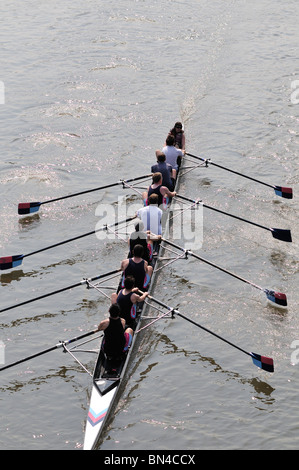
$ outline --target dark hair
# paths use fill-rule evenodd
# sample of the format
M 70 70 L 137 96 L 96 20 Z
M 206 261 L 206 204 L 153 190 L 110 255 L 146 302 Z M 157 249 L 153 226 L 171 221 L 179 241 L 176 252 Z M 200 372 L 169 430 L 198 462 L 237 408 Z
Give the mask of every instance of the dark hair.
M 129 290 L 130 289 L 132 289 L 135 285 L 135 278 L 132 276 L 127 276 L 124 280 L 124 287 Z
M 151 205 L 158 205 L 158 203 L 159 199 L 157 194 L 153 193 L 149 196 L 148 200 L 148 204 Z
M 166 145 L 169 146 L 173 146 L 175 142 L 175 139 L 173 135 L 171 134 L 169 134 L 166 139 Z
M 157 157 L 157 161 L 160 162 L 164 162 L 166 159 L 166 157 L 164 153 L 160 153 Z
M 153 184 L 154 184 L 158 183 L 161 179 L 162 178 L 162 174 L 159 172 L 157 172 L 153 174 L 152 179 Z
M 144 252 L 142 245 L 141 245 L 138 244 L 134 246 L 133 251 L 133 255 L 137 257 L 142 257 L 142 256 Z
M 115 303 L 111 305 L 109 309 L 109 313 L 112 318 L 117 318 L 120 314 L 120 308 L 118 304 L 116 303 Z

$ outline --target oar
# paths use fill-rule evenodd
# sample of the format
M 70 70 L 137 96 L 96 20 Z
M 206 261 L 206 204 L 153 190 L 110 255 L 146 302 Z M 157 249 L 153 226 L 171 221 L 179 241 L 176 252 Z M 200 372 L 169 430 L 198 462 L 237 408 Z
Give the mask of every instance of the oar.
M 148 294 L 147 298 L 151 300 L 156 303 L 189 322 L 214 336 L 247 355 L 251 357 L 253 361 L 253 364 L 262 369 L 268 372 L 274 372 L 274 363 L 272 358 L 271 358 L 247 351 L 243 349 L 212 331 L 196 322 L 190 318 L 181 313 L 176 309 L 170 307 L 164 303 Z
M 163 238 L 162 237 L 162 241 L 163 241 L 173 247 L 183 251 L 188 255 L 190 255 L 199 260 L 227 274 L 247 284 L 251 285 L 251 286 L 264 292 L 269 300 L 274 303 L 281 306 L 287 306 L 287 296 L 283 293 L 276 292 L 272 290 L 261 287 L 254 283 L 231 272 L 226 269 L 219 266 L 201 257 L 194 253 L 190 250 L 186 250 L 183 248 Z
M 86 337 L 94 334 L 98 332 L 98 329 L 95 329 L 76 337 L 70 339 L 65 341 L 60 342 L 53 346 L 41 351 L 12 363 L 11 363 L 0 368 L 0 371 L 7 369 L 29 360 L 45 354 L 59 348 L 63 347 L 68 344 L 69 344 Z
M 22 215 L 34 213 L 38 211 L 41 205 L 50 203 L 69 198 L 74 197 L 88 193 L 96 191 L 102 190 L 126 183 L 127 182 L 131 182 L 146 178 L 152 177 L 152 173 L 150 174 L 126 180 L 121 180 L 115 183 L 113 183 L 103 186 L 87 190 L 56 198 L 41 202 L 36 202 L 18 203 L 18 215 Z
M 249 176 L 248 176 L 236 171 L 215 163 L 213 162 L 209 159 L 205 159 L 186 152 L 186 156 L 187 155 L 196 159 L 206 162 L 206 165 L 210 164 L 215 166 L 219 168 L 230 172 L 253 181 L 271 188 L 274 189 L 276 195 L 277 195 L 284 198 L 291 199 L 293 198 L 293 192 L 292 188 L 287 187 L 283 187 L 269 184 Z
M 17 307 L 23 306 L 32 302 L 43 299 L 50 296 L 72 289 L 81 285 L 88 284 L 88 282 L 90 282 L 104 278 L 117 273 L 121 271 L 120 267 L 119 269 L 102 274 L 92 278 L 84 279 L 77 283 L 70 285 L 66 287 L 62 288 L 56 290 L 28 300 L 18 303 L 0 310 L 0 313 L 13 309 Z
M 242 221 L 247 223 L 258 227 L 268 231 L 272 234 L 273 238 L 283 241 L 288 242 L 292 242 L 291 230 L 286 229 L 270 228 L 256 223 L 235 215 L 226 212 L 216 208 L 207 205 L 203 203 L 193 199 L 177 194 L 176 193 L 176 197 L 193 203 L 200 203 L 206 208 L 217 212 L 228 216 Z
M 136 218 L 136 214 L 134 216 L 110 225 L 105 225 L 102 227 L 93 231 L 74 237 L 44 248 L 40 249 L 24 255 L 23 254 L 3 257 L 0 258 L 0 270 L 5 270 L 16 267 L 22 264 L 23 259 L 33 255 L 50 249 L 82 238 L 96 233 L 100 231 L 107 230 L 108 227 L 118 226 L 119 224 L 128 222 Z

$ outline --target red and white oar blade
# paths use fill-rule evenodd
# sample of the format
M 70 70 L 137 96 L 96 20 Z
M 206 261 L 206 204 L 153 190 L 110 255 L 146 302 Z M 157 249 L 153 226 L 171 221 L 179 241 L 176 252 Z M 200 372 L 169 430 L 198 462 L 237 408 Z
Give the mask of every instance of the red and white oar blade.
M 0 270 L 5 270 L 13 268 L 18 266 L 22 264 L 22 262 L 24 255 L 16 255 L 12 256 L 2 257 L 0 259 Z
M 274 363 L 273 359 L 265 356 L 262 356 L 258 354 L 254 353 L 250 353 L 251 356 L 254 364 L 255 365 L 263 370 L 267 371 L 268 372 L 274 372 Z
M 276 292 L 275 291 L 266 289 L 265 292 L 268 299 L 269 300 L 274 303 L 281 306 L 287 306 L 287 298 L 285 294 L 284 293 Z
M 31 202 L 27 203 L 19 203 L 18 206 L 18 214 L 21 215 L 29 214 L 37 212 L 39 210 L 41 203 L 39 202 Z
M 277 186 L 274 187 L 274 188 L 276 195 L 277 195 L 284 198 L 291 199 L 293 198 L 293 192 L 292 188 Z

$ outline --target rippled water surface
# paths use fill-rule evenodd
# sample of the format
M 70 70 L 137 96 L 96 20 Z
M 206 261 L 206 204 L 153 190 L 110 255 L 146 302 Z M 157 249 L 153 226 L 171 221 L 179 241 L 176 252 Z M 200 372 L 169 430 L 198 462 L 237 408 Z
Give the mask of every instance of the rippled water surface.
M 18 202 L 44 201 L 148 173 L 155 160 L 155 150 L 163 146 L 168 131 L 178 119 L 184 122 L 188 151 L 268 183 L 294 188 L 294 200 L 278 198 L 272 189 L 212 166 L 198 166 L 180 179 L 180 193 L 269 228 L 292 229 L 292 244 L 274 239 L 269 231 L 204 208 L 202 246 L 191 247 L 198 255 L 255 284 L 244 283 L 196 259 L 178 260 L 161 271 L 154 290 L 155 296 L 242 349 L 272 357 L 276 367 L 273 375 L 254 367 L 250 357 L 181 318 L 162 320 L 143 332 L 113 419 L 99 445 L 100 450 L 139 449 L 298 449 L 298 361 L 296 351 L 298 336 L 298 95 L 298 3 L 294 0 L 158 1 L 137 0 L 69 2 L 1 0 L 1 80 L 5 92 L 0 101 L 0 163 L 1 221 L 0 256 L 26 254 L 94 230 L 104 205 L 114 212 L 121 201 L 128 208 L 141 204 L 138 192 L 119 186 L 43 205 L 34 215 L 18 217 Z M 70 356 L 57 350 L 1 372 L 1 449 L 81 449 L 92 380 Z M 82 286 L 1 313 L 1 340 L 5 347 L 5 363 L 10 363 L 89 330 L 106 316 L 109 301 L 100 293 Z M 24 258 L 21 266 L 1 273 L 1 309 L 79 282 L 83 279 L 118 268 L 127 251 L 124 240 L 92 235 Z M 268 288 L 287 294 L 288 308 L 280 308 L 268 302 L 263 289 Z M 92 371 L 94 357 L 80 356 Z

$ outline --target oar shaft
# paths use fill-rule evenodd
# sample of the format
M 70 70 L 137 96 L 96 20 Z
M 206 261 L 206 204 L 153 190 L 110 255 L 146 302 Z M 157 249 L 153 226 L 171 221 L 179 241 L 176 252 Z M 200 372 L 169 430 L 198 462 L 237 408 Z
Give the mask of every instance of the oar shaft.
M 209 165 L 210 164 L 214 166 L 227 171 L 243 177 L 255 182 L 259 183 L 271 188 L 275 189 L 275 186 L 264 182 L 249 176 L 236 171 L 223 166 L 213 162 L 210 160 L 205 159 L 186 152 L 186 155 L 190 156 L 194 158 L 203 161 L 207 161 Z
M 260 290 L 264 291 L 265 290 L 261 287 L 242 277 L 236 274 L 231 272 L 224 268 L 211 262 L 204 258 L 203 258 L 189 250 L 186 250 L 178 245 L 177 245 L 170 241 L 163 238 L 161 240 L 173 247 L 181 250 L 186 252 L 186 253 L 203 262 L 225 273 L 245 283 L 249 284 L 254 287 Z
M 24 306 L 25 305 L 45 298 L 74 288 L 79 286 L 82 285 L 87 282 L 87 280 L 83 280 L 79 282 L 57 290 L 42 295 L 19 303 L 5 308 L 0 310 L 0 313 L 7 311 L 20 306 Z M 121 269 L 116 269 L 118 270 L 111 271 L 104 274 L 99 275 L 88 280 L 92 282 L 93 281 L 115 274 L 121 271 Z
M 119 185 L 124 184 L 122 180 L 117 182 L 87 190 L 82 191 L 68 195 L 56 198 L 46 201 L 39 203 L 41 204 L 45 204 L 58 201 L 61 200 L 82 195 L 89 193 L 106 189 Z M 152 174 L 147 174 L 149 175 L 145 175 L 138 177 L 132 178 L 124 181 L 125 182 L 130 182 L 137 181 L 141 179 L 147 178 L 152 176 Z
M 88 236 L 89 236 L 98 232 L 103 231 L 107 229 L 107 227 L 111 227 L 120 225 L 121 223 L 125 223 L 135 219 L 137 217 L 135 216 L 123 220 L 106 226 L 106 225 L 98 229 L 89 232 L 57 243 L 32 252 L 21 256 L 24 258 L 50 249 L 51 249 L 62 245 L 82 238 Z
M 49 352 L 53 351 L 66 345 L 96 333 L 98 330 L 96 329 L 75 337 L 63 342 L 58 343 L 55 345 L 42 351 L 36 353 L 25 358 L 19 360 L 13 363 L 11 363 L 0 368 L 0 371 L 10 368 L 14 366 L 30 360 L 37 357 L 45 354 Z
M 219 335 L 207 328 L 201 325 L 190 318 L 187 317 L 179 312 L 175 311 L 177 315 L 191 323 L 205 331 L 209 333 L 228 344 L 233 347 L 246 354 L 250 356 L 251 356 L 251 354 L 245 350 L 235 344 L 231 342 Z
M 205 327 L 196 322 L 190 318 L 181 313 L 176 309 L 174 309 L 158 299 L 155 298 L 150 295 L 149 294 L 148 299 L 149 299 L 161 306 L 165 308 L 184 319 L 205 331 L 211 334 L 221 340 L 225 342 L 233 347 L 250 356 L 251 356 L 251 354 L 233 343 L 229 341 L 217 334 Z
M 248 220 L 243 218 L 229 213 L 202 203 L 203 207 L 228 216 L 239 220 L 250 224 L 266 230 L 269 231 L 271 231 L 271 229 L 269 228 L 254 222 Z M 196 201 L 190 198 L 176 194 L 176 197 L 195 203 Z

